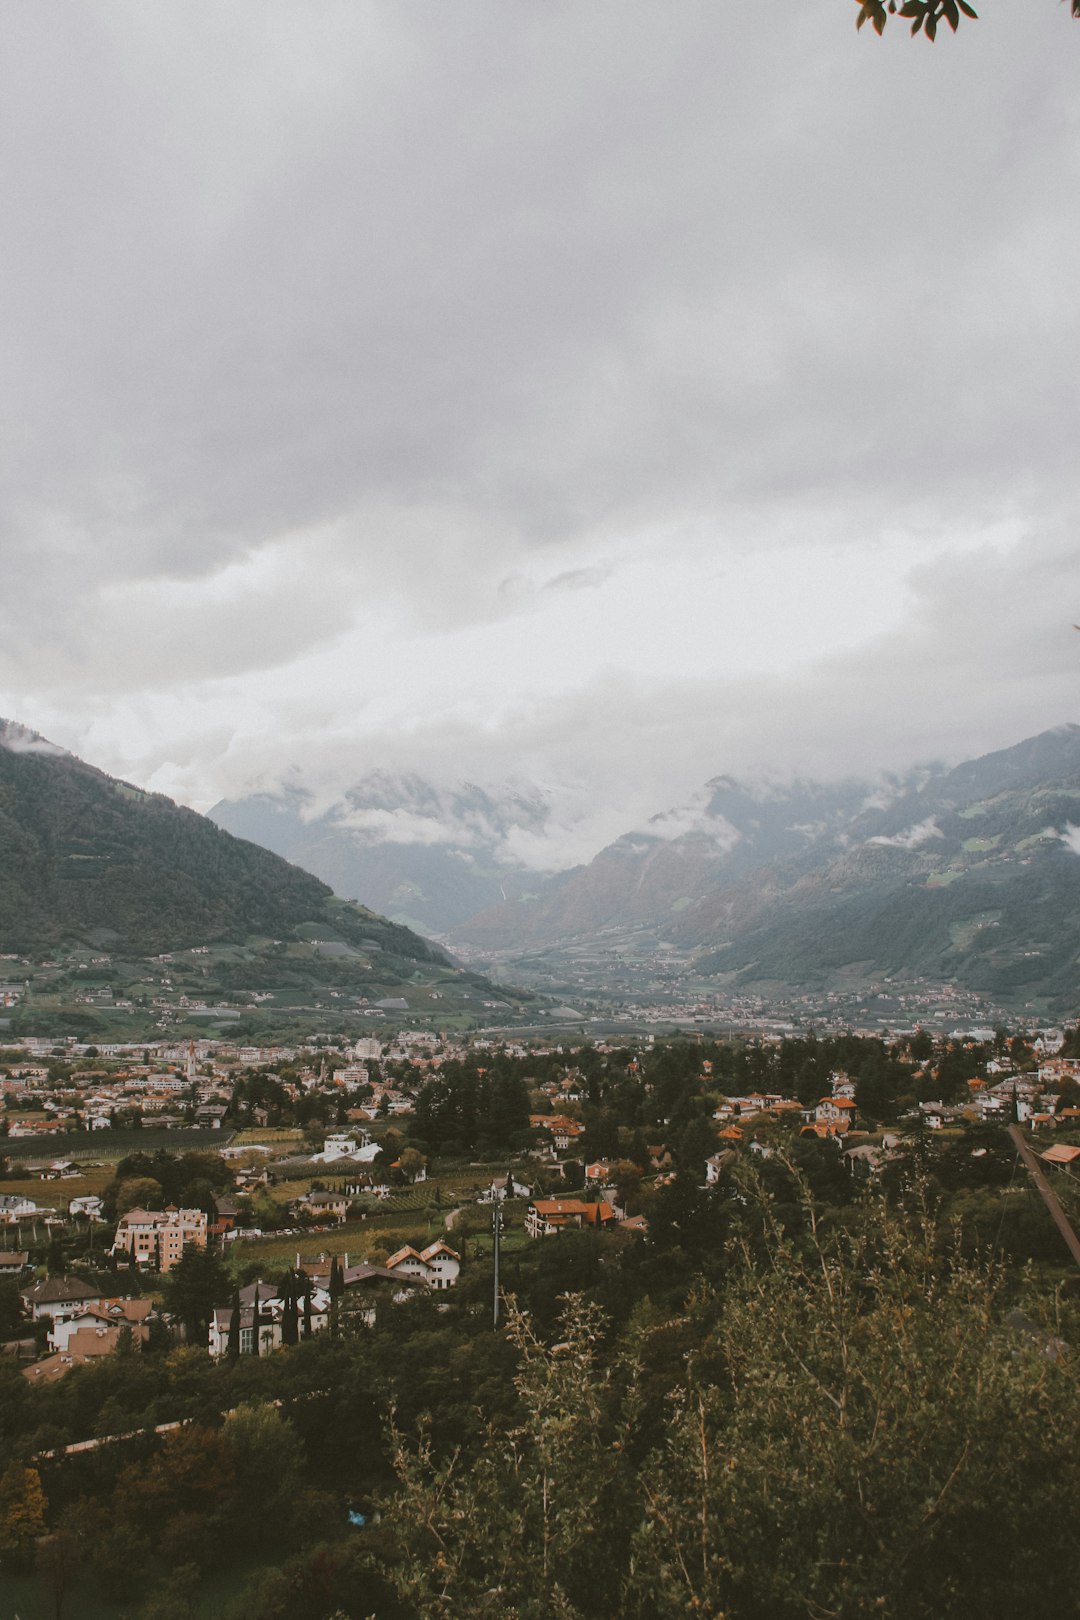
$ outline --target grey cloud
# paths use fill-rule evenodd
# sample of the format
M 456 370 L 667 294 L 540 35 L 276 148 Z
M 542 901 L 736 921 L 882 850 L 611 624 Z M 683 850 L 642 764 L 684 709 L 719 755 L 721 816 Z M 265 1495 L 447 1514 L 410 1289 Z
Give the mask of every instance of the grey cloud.
M 67 754 L 67 750 L 18 723 L 0 718 L 0 746 L 12 753 L 60 756 Z
M 944 836 L 934 817 L 930 817 L 892 836 L 880 835 L 867 840 L 870 844 L 896 847 L 911 851 L 934 838 L 940 838 Z
M 567 570 L 546 581 L 542 589 L 549 591 L 596 589 L 612 576 L 613 568 L 601 565 Z
M 0 366 L 0 681 L 5 705 L 205 803 L 220 782 L 299 761 L 332 784 L 350 756 L 500 777 L 509 768 L 555 785 L 564 853 L 646 821 L 721 769 L 792 763 L 820 771 L 967 754 L 1074 713 L 1077 653 L 1052 627 L 1075 579 L 1075 220 L 1060 198 L 1075 193 L 1080 155 L 1066 21 L 1055 7 L 995 16 L 931 51 L 857 37 L 841 0 L 812 0 L 784 15 L 713 6 L 443 4 L 227 8 L 205 2 L 69 4 L 7 9 L 0 79 L 0 200 L 8 226 L 0 253 L 7 317 Z M 717 571 L 733 550 L 840 544 L 864 570 L 885 533 L 940 537 L 943 560 L 916 579 L 904 627 L 872 646 L 822 646 L 813 669 L 740 681 L 702 667 L 699 680 L 636 681 L 632 658 L 561 696 L 544 689 L 511 713 L 376 729 L 364 716 L 364 682 L 299 668 L 362 619 L 383 630 L 381 679 L 392 682 L 395 638 L 519 615 L 603 589 L 634 545 L 664 551 L 689 529 L 714 535 Z M 444 642 L 429 641 L 431 704 L 455 683 Z M 955 544 L 1011 524 L 1030 554 Z M 649 638 L 650 603 L 643 602 L 634 635 Z
M 395 501 L 458 502 L 532 541 L 733 499 L 870 487 L 904 503 L 982 484 L 999 491 L 1063 450 L 1073 372 L 1060 340 L 1070 279 L 1053 273 L 1072 248 L 1067 228 L 1046 228 L 1048 150 L 1075 159 L 1075 137 L 1056 112 L 1053 56 L 1016 82 L 1006 23 L 981 31 L 967 60 L 888 62 L 839 30 L 821 38 L 836 1 L 824 0 L 778 30 L 759 33 L 722 7 L 683 13 L 616 7 L 378 7 L 362 22 L 340 4 L 301 16 L 271 4 L 265 34 L 205 6 L 162 7 L 149 30 L 129 5 L 107 16 L 80 4 L 19 25 L 8 71 L 22 82 L 8 115 L 39 184 L 34 231 L 13 273 L 19 395 L 13 478 L 30 520 L 43 503 L 76 509 L 92 533 L 120 544 L 113 569 L 198 571 L 285 528 Z M 924 148 L 951 153 L 930 186 L 903 137 L 916 96 Z M 1043 435 L 1029 435 L 1031 404 L 1014 382 L 1038 369 Z M 25 218 L 32 205 L 27 177 L 10 179 L 7 200 Z M 1035 254 L 1046 268 L 1034 301 L 1021 268 Z M 27 88 L 46 75 L 67 114 Z

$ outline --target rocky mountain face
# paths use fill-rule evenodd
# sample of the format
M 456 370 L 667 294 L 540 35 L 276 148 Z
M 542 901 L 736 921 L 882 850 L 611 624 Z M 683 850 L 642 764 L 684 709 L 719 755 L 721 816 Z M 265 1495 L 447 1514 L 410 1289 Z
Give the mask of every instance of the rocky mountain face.
M 620 838 L 586 866 L 547 882 L 536 894 L 483 912 L 457 930 L 457 937 L 479 948 L 503 951 L 566 942 L 605 930 L 633 928 L 697 953 L 695 969 L 744 986 L 826 987 L 838 977 L 939 978 L 1015 1000 L 1028 994 L 1068 1001 L 1080 985 L 1080 726 L 1065 726 L 957 767 L 871 782 L 745 786 L 723 777 L 711 782 L 701 808 L 656 817 L 647 830 Z
M 692 956 L 695 976 L 714 975 L 725 985 L 816 989 L 873 978 L 948 980 L 1013 1001 L 1040 994 L 1068 1000 L 1080 985 L 1080 867 L 1080 821 L 1080 727 L 1069 724 L 951 769 L 932 766 L 906 775 L 834 782 L 710 780 L 694 803 L 665 812 L 604 848 L 588 864 L 544 878 L 515 859 L 515 839 L 542 837 L 550 813 L 543 793 L 533 788 L 436 787 L 418 777 L 373 773 L 327 808 L 301 787 L 219 805 L 212 814 L 223 827 L 272 848 L 382 912 L 476 952 L 504 955 L 632 932 L 637 941 L 667 942 Z
M 500 949 L 550 943 L 624 926 L 655 926 L 666 937 L 703 896 L 759 872 L 773 862 L 803 859 L 810 849 L 838 841 L 871 798 L 902 792 L 904 783 L 877 784 L 873 790 L 865 783 L 761 785 L 753 788 L 721 776 L 709 783 L 697 805 L 673 810 L 652 818 L 645 829 L 628 833 L 601 851 L 588 865 L 558 875 L 520 897 L 474 917 L 456 931 L 456 937 L 481 947 Z
M 311 792 L 298 786 L 217 804 L 209 814 L 219 826 L 238 836 L 257 842 L 318 876 L 339 894 L 356 897 L 393 919 L 428 934 L 440 936 L 480 912 L 535 888 L 537 880 L 513 855 L 513 839 L 517 834 L 534 835 L 542 829 L 547 812 L 542 792 L 532 787 L 483 788 L 466 782 L 442 789 L 418 776 L 373 771 L 327 807 L 320 806 Z

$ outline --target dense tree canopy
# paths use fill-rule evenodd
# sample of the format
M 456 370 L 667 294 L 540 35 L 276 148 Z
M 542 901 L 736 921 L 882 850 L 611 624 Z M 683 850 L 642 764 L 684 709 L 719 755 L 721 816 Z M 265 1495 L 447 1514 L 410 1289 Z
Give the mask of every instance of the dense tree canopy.
M 900 1620 L 966 1620 L 970 1614 L 1047 1616 L 1068 1610 L 1080 1568 L 1071 1537 L 1059 1534 L 1055 1505 L 1080 1486 L 1080 1390 L 1074 1370 L 1046 1352 L 1047 1339 L 1012 1340 L 1002 1326 L 1002 1277 L 984 1263 L 936 1265 L 930 1231 L 917 1217 L 898 1222 L 880 1205 L 858 1234 L 796 1248 L 773 1230 L 766 1266 L 744 1248 L 722 1296 L 699 1290 L 680 1319 L 641 1311 L 614 1350 L 597 1307 L 572 1299 L 552 1344 L 519 1314 L 510 1329 L 519 1350 L 519 1423 L 468 1454 L 438 1459 L 428 1441 L 397 1439 L 395 1525 L 401 1551 L 394 1573 L 418 1620 L 448 1620 L 464 1613 L 520 1620 L 572 1620 L 602 1611 L 651 1620 L 697 1613 L 737 1620 L 802 1620 L 808 1614 L 850 1620 L 872 1613 Z M 658 1390 L 653 1369 L 673 1359 L 679 1370 Z

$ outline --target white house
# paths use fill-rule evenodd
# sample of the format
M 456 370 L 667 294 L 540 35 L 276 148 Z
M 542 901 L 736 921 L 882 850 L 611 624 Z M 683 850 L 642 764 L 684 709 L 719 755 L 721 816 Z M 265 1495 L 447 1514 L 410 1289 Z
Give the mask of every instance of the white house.
M 35 1321 L 49 1317 L 54 1324 L 80 1314 L 88 1308 L 101 1306 L 103 1298 L 100 1290 L 76 1278 L 48 1278 L 19 1290 L 23 1304 Z
M 70 1316 L 54 1316 L 47 1337 L 49 1346 L 55 1351 L 67 1353 L 72 1334 L 86 1328 L 100 1334 L 109 1329 L 127 1326 L 131 1328 L 136 1339 L 144 1340 L 146 1336 L 145 1321 L 152 1313 L 152 1302 L 148 1297 L 112 1301 L 80 1308 L 77 1313 Z
M 259 1308 L 259 1335 L 258 1354 L 264 1354 L 281 1346 L 285 1305 L 274 1285 L 260 1282 L 251 1284 L 240 1290 L 239 1352 L 242 1356 L 257 1353 L 254 1343 L 256 1300 Z M 215 1309 L 209 1325 L 208 1340 L 209 1355 L 216 1359 L 227 1354 L 232 1318 L 232 1306 Z M 329 1323 L 330 1304 L 329 1293 L 324 1289 L 316 1287 L 312 1288 L 310 1318 L 312 1335 L 324 1331 Z M 298 1329 L 300 1336 L 304 1336 L 305 1310 L 302 1300 L 298 1305 Z
M 706 1179 L 706 1185 L 713 1185 L 718 1181 L 726 1165 L 730 1163 L 734 1156 L 732 1149 L 725 1149 L 707 1158 L 705 1163 Z
M 435 1289 L 442 1290 L 455 1287 L 460 1271 L 460 1255 L 441 1239 L 419 1252 L 409 1246 L 403 1247 L 387 1260 L 385 1269 L 393 1273 L 414 1277 Z
M 20 1195 L 0 1195 L 0 1224 L 12 1225 L 23 1220 L 42 1216 L 44 1212 L 32 1200 Z
M 101 1198 L 95 1194 L 72 1198 L 69 1202 L 68 1211 L 70 1216 L 88 1218 L 94 1220 L 103 1220 L 103 1206 Z
M 364 1132 L 353 1135 L 343 1133 L 332 1133 L 325 1138 L 323 1149 L 312 1157 L 313 1162 L 328 1164 L 344 1159 L 357 1163 L 372 1163 L 379 1154 L 379 1145 Z
M 477 1202 L 485 1204 L 504 1201 L 508 1198 L 532 1198 L 532 1188 L 511 1175 L 494 1178 L 490 1185 L 478 1195 Z

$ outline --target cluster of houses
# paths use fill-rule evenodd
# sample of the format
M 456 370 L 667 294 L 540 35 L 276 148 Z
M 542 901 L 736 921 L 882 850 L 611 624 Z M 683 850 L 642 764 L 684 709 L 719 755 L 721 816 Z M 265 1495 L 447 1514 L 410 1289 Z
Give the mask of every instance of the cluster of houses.
M 345 1098 L 368 1083 L 368 1069 L 354 1057 L 357 1046 L 370 1056 L 382 1053 L 380 1042 L 356 1042 L 351 1061 L 328 1074 L 324 1058 L 316 1061 L 314 1052 L 288 1047 L 234 1047 L 230 1043 L 192 1040 L 183 1045 L 107 1045 L 93 1048 L 94 1059 L 87 1057 L 87 1047 L 72 1043 L 63 1049 L 64 1061 L 77 1065 L 61 1085 L 49 1083 L 49 1065 L 32 1059 L 11 1064 L 0 1074 L 0 1097 L 5 1102 L 8 1134 L 12 1139 L 41 1138 L 73 1131 L 104 1131 L 135 1116 L 157 1129 L 200 1127 L 222 1129 L 238 1075 L 284 1062 L 299 1064 L 298 1081 L 288 1083 L 296 1098 L 321 1086 Z M 393 1111 L 407 1105 L 406 1099 L 390 1096 L 382 1111 Z M 46 1117 L 23 1118 L 27 1105 Z M 371 1106 L 377 1111 L 382 1100 L 381 1087 Z M 94 1067 L 96 1061 L 108 1062 L 109 1067 Z
M 123 1063 L 123 1067 L 96 1068 L 85 1058 L 62 1085 L 49 1084 L 49 1066 L 31 1062 L 11 1065 L 0 1077 L 0 1090 L 7 1108 L 8 1135 L 13 1139 L 42 1139 L 62 1133 L 108 1131 L 118 1122 L 137 1116 L 157 1128 L 201 1126 L 220 1129 L 228 1105 L 232 1066 L 201 1058 L 193 1041 L 186 1050 L 139 1048 L 96 1048 L 97 1058 Z M 23 1118 L 19 1107 L 29 1105 L 46 1117 Z M 74 1062 L 80 1056 L 74 1048 L 64 1055 Z
M 458 1281 L 462 1256 L 441 1239 L 420 1249 L 405 1245 L 379 1266 L 365 1261 L 350 1264 L 347 1253 L 339 1264 L 326 1255 L 303 1261 L 298 1253 L 292 1277 L 304 1285 L 301 1297 L 269 1282 L 257 1282 L 240 1289 L 236 1300 L 215 1307 L 209 1324 L 208 1351 L 213 1358 L 229 1354 L 235 1334 L 236 1354 L 263 1355 L 290 1341 L 287 1322 L 290 1309 L 294 1310 L 294 1340 L 327 1331 L 336 1310 L 353 1320 L 373 1324 L 380 1299 L 396 1304 L 428 1292 L 452 1289 Z M 70 1275 L 23 1283 L 19 1295 L 32 1325 L 47 1319 L 46 1353 L 23 1368 L 30 1382 L 54 1382 L 80 1363 L 115 1352 L 125 1341 L 134 1348 L 145 1343 L 156 1322 L 165 1334 L 175 1334 L 177 1327 L 155 1313 L 151 1299 L 140 1292 L 137 1273 L 125 1284 L 117 1273 L 105 1289 L 97 1282 Z M 189 1222 L 192 1211 L 170 1211 L 148 1221 L 146 1211 L 132 1211 L 122 1222 L 117 1241 L 120 1251 L 143 1263 L 156 1251 L 163 1259 L 159 1269 L 167 1272 L 176 1261 L 171 1236 L 188 1226 L 188 1240 L 204 1247 L 207 1226 Z M 33 1354 L 38 1340 L 17 1342 L 12 1348 Z
M 27 1056 L 0 1069 L 0 1102 L 4 1103 L 8 1135 L 13 1139 L 36 1139 L 45 1144 L 51 1136 L 74 1131 L 106 1131 L 135 1117 L 157 1129 L 201 1127 L 218 1130 L 225 1125 L 237 1079 L 246 1072 L 290 1065 L 297 1072 L 279 1083 L 291 1103 L 322 1092 L 342 1109 L 349 1127 L 362 1127 L 374 1119 L 410 1112 L 417 1089 L 429 1072 L 447 1059 L 464 1057 L 465 1047 L 425 1029 L 401 1031 L 388 1043 L 366 1036 L 328 1054 L 326 1046 L 244 1046 L 221 1040 L 86 1045 L 72 1040 L 59 1045 L 32 1036 L 24 1039 Z M 395 1084 L 368 1066 L 380 1060 L 387 1065 L 408 1064 L 414 1078 L 410 1085 Z M 243 1122 L 266 1126 L 270 1110 L 258 1103 L 243 1106 Z M 61 1085 L 50 1082 L 50 1063 L 60 1056 L 73 1070 Z
M 291 1163 L 337 1184 L 314 1187 L 291 1202 L 297 1217 L 323 1227 L 347 1221 L 353 1200 L 363 1193 L 390 1194 L 388 1174 L 374 1165 L 381 1149 L 367 1128 L 373 1115 L 396 1115 L 411 1108 L 416 1085 L 452 1050 L 425 1031 L 403 1034 L 391 1050 L 366 1039 L 330 1065 L 312 1049 L 234 1048 L 208 1041 L 138 1053 L 102 1050 L 101 1056 L 122 1057 L 128 1068 L 108 1075 L 83 1073 L 75 1101 L 45 1084 L 48 1067 L 33 1059 L 0 1075 L 7 1098 L 42 1098 L 42 1131 L 58 1129 L 72 1108 L 87 1122 L 131 1104 L 165 1122 L 178 1106 L 212 1126 L 221 1124 L 238 1070 L 303 1059 L 285 1086 L 296 1097 L 319 1088 L 337 1093 L 347 1124 L 327 1135 L 319 1152 L 273 1163 L 275 1173 Z M 81 1360 L 146 1340 L 156 1317 L 136 1285 L 141 1274 L 167 1275 L 192 1245 L 201 1250 L 239 1235 L 236 1205 L 219 1197 L 215 1215 L 188 1208 L 130 1209 L 118 1219 L 111 1250 L 114 1261 L 130 1270 L 132 1293 L 101 1294 L 91 1283 L 59 1278 L 24 1286 L 23 1298 L 34 1320 L 49 1315 L 48 1354 L 26 1370 L 36 1381 L 58 1377 Z M 788 1123 L 792 1132 L 835 1143 L 853 1164 L 859 1156 L 875 1164 L 890 1145 L 860 1138 L 855 1082 L 838 1070 L 829 1077 L 828 1092 L 808 1108 L 794 1098 L 763 1090 L 721 1099 L 712 1115 L 717 1149 L 702 1165 L 703 1182 L 716 1182 L 737 1152 L 771 1154 L 769 1125 Z M 296 1263 L 306 1280 L 299 1330 L 302 1336 L 326 1330 L 337 1311 L 374 1321 L 377 1305 L 456 1287 L 462 1256 L 443 1240 L 421 1247 L 405 1245 L 381 1264 L 345 1262 L 332 1273 L 329 1259 Z M 921 1116 L 931 1130 L 958 1120 L 1021 1120 L 1036 1132 L 1080 1127 L 1080 1109 L 1057 1102 L 1063 1083 L 1080 1080 L 1080 1062 L 1042 1052 L 1037 1071 L 1016 1076 L 1006 1064 L 969 1084 L 961 1103 L 922 1103 Z M 622 1207 L 618 1164 L 601 1158 L 584 1164 L 585 1193 L 539 1196 L 526 1169 L 495 1178 L 478 1194 L 478 1203 L 523 1200 L 526 1235 L 538 1241 L 581 1229 L 647 1232 L 645 1218 Z M 293 1339 L 296 1298 L 265 1281 L 218 1305 L 209 1329 L 209 1354 L 261 1354 Z M 582 1076 L 569 1070 L 539 1087 L 551 1111 L 529 1116 L 534 1135 L 533 1161 L 559 1173 L 579 1158 L 585 1129 L 576 1106 L 586 1100 Z M 30 1266 L 21 1231 L 25 1224 L 61 1222 L 65 1217 L 20 1194 L 0 1195 L 0 1230 L 12 1227 L 18 1248 L 0 1250 L 0 1275 L 23 1276 Z M 409 1059 L 415 1081 L 373 1082 L 367 1065 L 377 1057 Z M 271 1180 L 267 1160 L 236 1167 L 236 1192 L 257 1191 Z M 662 1140 L 647 1149 L 658 1186 L 674 1173 L 672 1155 Z M 60 1181 L 78 1171 L 70 1160 L 45 1158 L 37 1171 L 44 1179 Z M 71 1198 L 67 1218 L 102 1219 L 101 1200 Z M 1061 1142 L 1043 1152 L 1047 1162 L 1070 1166 L 1080 1151 Z M 220 1136 L 222 1158 L 253 1151 L 231 1148 Z M 410 1166 L 409 1179 L 424 1179 L 423 1163 Z M 17 1136 L 18 1113 L 11 1112 L 8 1131 Z
M 981 1123 L 1006 1123 L 1014 1119 L 1035 1131 L 1051 1131 L 1080 1128 L 1080 1108 L 1058 1102 L 1062 1088 L 1071 1082 L 1080 1084 L 1080 1060 L 1052 1056 L 1043 1058 L 1037 1070 L 1021 1075 L 1011 1074 L 1005 1064 L 988 1063 L 989 1077 L 985 1080 L 976 1078 L 968 1081 L 968 1095 L 960 1103 L 926 1102 L 919 1106 L 924 1122 L 932 1130 L 973 1118 Z M 996 1069 L 1001 1078 L 992 1078 Z
M 50 1384 L 84 1361 L 114 1353 L 125 1341 L 134 1348 L 146 1342 L 155 1323 L 170 1331 L 155 1311 L 151 1299 L 113 1279 L 107 1292 L 99 1283 L 76 1277 L 56 1277 L 22 1285 L 20 1294 L 26 1315 L 34 1325 L 47 1320 L 46 1353 L 22 1369 L 29 1382 Z M 418 1250 L 406 1245 L 380 1266 L 364 1262 L 350 1264 L 347 1254 L 337 1272 L 341 1312 L 371 1324 L 380 1298 L 397 1303 L 428 1291 L 454 1288 L 460 1271 L 461 1256 L 443 1240 Z M 208 1350 L 212 1358 L 228 1355 L 234 1331 L 239 1355 L 266 1354 L 288 1341 L 286 1321 L 291 1302 L 279 1286 L 258 1281 L 239 1290 L 236 1301 L 215 1308 L 209 1325 Z M 297 1254 L 295 1276 L 307 1284 L 296 1316 L 297 1336 L 307 1337 L 325 1331 L 331 1324 L 334 1307 L 333 1261 L 324 1256 L 305 1262 Z
M 290 1341 L 287 1322 L 291 1310 L 297 1337 L 310 1337 L 330 1327 L 336 1309 L 346 1318 L 372 1325 L 380 1298 L 396 1305 L 428 1290 L 450 1289 L 457 1283 L 462 1257 L 446 1243 L 440 1240 L 419 1251 L 406 1245 L 381 1265 L 364 1261 L 351 1264 L 347 1253 L 339 1265 L 324 1254 L 315 1260 L 302 1260 L 298 1253 L 292 1275 L 303 1284 L 300 1300 L 279 1285 L 258 1281 L 238 1290 L 235 1301 L 215 1309 L 209 1325 L 208 1353 L 216 1359 L 228 1354 L 234 1337 L 237 1355 L 264 1355 Z
M 46 1354 L 23 1369 L 24 1376 L 32 1383 L 55 1383 L 75 1366 L 95 1358 L 114 1353 L 125 1341 L 135 1347 L 145 1343 L 157 1318 L 149 1298 L 120 1289 L 115 1282 L 107 1292 L 100 1284 L 74 1277 L 59 1277 L 25 1285 L 19 1290 L 24 1310 L 34 1324 L 47 1319 Z

